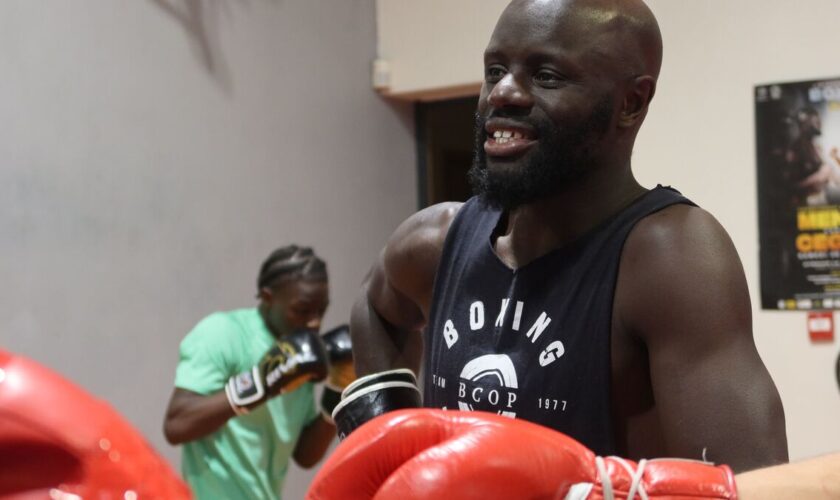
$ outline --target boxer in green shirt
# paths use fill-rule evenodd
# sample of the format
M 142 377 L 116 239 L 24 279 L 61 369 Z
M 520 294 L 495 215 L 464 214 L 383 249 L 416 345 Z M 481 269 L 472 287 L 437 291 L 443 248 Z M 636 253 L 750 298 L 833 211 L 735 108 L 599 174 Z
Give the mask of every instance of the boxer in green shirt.
M 164 433 L 170 444 L 184 444 L 182 471 L 196 498 L 279 499 L 290 458 L 303 467 L 311 467 L 322 458 L 336 433 L 330 416 L 331 408 L 323 402 L 320 413 L 316 408 L 313 383 L 329 378 L 322 402 L 338 400 L 334 395 L 353 379 L 352 360 L 348 357 L 349 345 L 346 329 L 337 329 L 321 338 L 318 334 L 329 300 L 326 264 L 310 250 L 293 245 L 274 251 L 262 265 L 258 280 L 259 307 L 212 314 L 200 321 L 181 343 L 174 390 L 165 416 Z

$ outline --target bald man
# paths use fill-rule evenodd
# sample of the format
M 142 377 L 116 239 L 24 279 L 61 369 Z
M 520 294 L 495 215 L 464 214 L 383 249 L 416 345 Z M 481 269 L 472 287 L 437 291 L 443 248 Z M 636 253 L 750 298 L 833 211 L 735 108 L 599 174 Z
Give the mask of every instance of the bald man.
M 662 42 L 657 20 L 640 0 L 515 0 L 503 11 L 484 53 L 484 81 L 477 104 L 475 157 L 470 177 L 476 196 L 465 203 L 445 203 L 417 212 L 398 227 L 372 268 L 354 308 L 351 328 L 358 374 L 367 374 L 366 382 L 347 390 L 335 414 L 342 435 L 382 412 L 415 405 L 452 410 L 482 410 L 534 422 L 569 435 L 602 456 L 618 455 L 632 459 L 667 456 L 727 463 L 737 472 L 788 461 L 784 415 L 778 392 L 757 351 L 753 338 L 750 301 L 744 272 L 731 239 L 714 217 L 669 187 L 644 188 L 636 181 L 630 164 L 634 142 L 655 94 L 662 56 Z M 422 399 L 409 373 L 392 370 L 404 367 L 417 374 L 422 366 Z

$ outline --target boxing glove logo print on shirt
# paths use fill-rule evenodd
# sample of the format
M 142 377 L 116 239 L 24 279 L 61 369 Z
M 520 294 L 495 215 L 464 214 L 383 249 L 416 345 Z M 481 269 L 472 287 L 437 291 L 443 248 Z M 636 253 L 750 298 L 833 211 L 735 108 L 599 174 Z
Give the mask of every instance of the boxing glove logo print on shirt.
M 508 355 L 502 354 L 488 354 L 473 359 L 466 364 L 461 372 L 458 387 L 458 405 L 461 410 L 477 410 L 493 411 L 501 415 L 512 418 L 516 416 L 515 407 L 518 386 L 515 366 Z M 547 367 L 565 355 L 565 347 L 560 340 L 554 340 L 546 345 L 539 354 L 538 359 L 540 367 Z M 469 331 L 476 332 L 485 327 L 485 307 L 483 301 L 474 301 L 469 308 Z M 543 310 L 536 320 L 525 332 L 525 337 L 534 345 L 553 320 Z M 449 350 L 460 340 L 460 335 L 452 320 L 448 319 L 444 324 L 442 335 Z M 515 301 L 511 329 L 515 332 L 521 331 L 521 321 L 525 303 L 521 301 Z M 493 327 L 500 328 L 504 323 L 506 313 L 511 303 L 511 299 L 502 299 L 499 312 Z M 445 389 L 446 379 L 432 374 L 432 384 Z M 540 397 L 540 407 L 544 406 Z M 546 406 L 550 403 L 546 398 Z
M 468 362 L 461 372 L 458 391 L 458 404 L 460 410 L 469 410 L 484 409 L 476 406 L 486 402 L 501 415 L 513 418 L 517 415 L 513 410 L 517 397 L 517 390 L 518 386 L 516 372 L 512 362 L 508 356 L 503 354 L 496 355 L 485 355 Z M 482 384 L 483 381 L 498 381 L 498 386 Z

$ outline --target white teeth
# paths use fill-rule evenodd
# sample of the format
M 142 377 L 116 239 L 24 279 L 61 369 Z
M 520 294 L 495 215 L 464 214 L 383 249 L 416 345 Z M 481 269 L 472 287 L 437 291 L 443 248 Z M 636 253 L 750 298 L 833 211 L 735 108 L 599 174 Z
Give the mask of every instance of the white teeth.
M 518 139 L 522 139 L 525 137 L 521 132 L 508 130 L 498 130 L 493 133 L 493 137 L 497 143 L 505 143 L 509 140 Z

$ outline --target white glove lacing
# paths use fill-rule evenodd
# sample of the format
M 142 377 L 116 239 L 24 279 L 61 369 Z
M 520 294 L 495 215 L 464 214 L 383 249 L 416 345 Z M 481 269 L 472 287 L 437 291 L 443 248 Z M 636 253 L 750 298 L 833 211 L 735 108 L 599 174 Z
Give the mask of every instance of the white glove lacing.
M 713 466 L 713 462 L 706 461 L 704 448 L 704 460 L 699 460 L 680 458 L 658 458 L 649 460 L 645 459 L 640 460 L 635 471 L 628 461 L 620 457 L 613 456 L 609 457 L 622 466 L 631 477 L 631 483 L 625 500 L 634 500 L 637 496 L 641 500 L 649 500 L 649 497 L 642 483 L 645 468 L 648 463 L 661 461 L 676 462 L 698 463 Z M 615 500 L 612 482 L 607 470 L 604 458 L 596 455 L 596 464 L 602 489 L 603 500 Z M 578 483 L 571 486 L 563 500 L 586 500 L 594 487 L 594 483 Z
M 632 467 L 625 459 L 618 457 L 611 457 L 623 467 L 631 477 L 631 484 L 627 496 L 627 500 L 633 500 L 638 493 L 640 500 L 648 500 L 648 496 L 642 484 L 642 479 L 647 460 L 643 459 L 639 461 L 635 472 Z M 603 458 L 599 456 L 596 459 L 596 465 L 598 469 L 604 494 L 604 500 L 614 500 L 614 496 L 611 479 L 606 469 L 606 465 Z
M 639 500 L 648 500 L 649 498 L 642 484 L 645 466 L 647 465 L 648 461 L 644 459 L 640 460 L 635 471 L 631 465 L 624 459 L 619 457 L 611 457 L 624 468 L 631 477 L 631 484 L 626 497 L 627 500 L 634 500 L 638 494 Z M 605 462 L 602 457 L 596 456 L 596 466 L 598 470 L 604 500 L 615 500 L 615 496 L 611 478 L 607 470 Z M 572 486 L 567 493 L 564 500 L 585 500 L 595 485 L 591 483 L 579 483 Z

